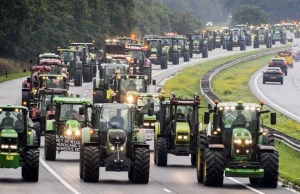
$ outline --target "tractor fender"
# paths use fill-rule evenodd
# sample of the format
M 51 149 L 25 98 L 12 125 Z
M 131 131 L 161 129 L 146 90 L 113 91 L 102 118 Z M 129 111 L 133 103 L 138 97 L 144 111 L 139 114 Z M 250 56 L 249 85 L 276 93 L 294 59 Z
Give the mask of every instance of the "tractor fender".
M 145 143 L 133 143 L 131 144 L 130 157 L 131 159 L 135 159 L 134 156 L 134 150 L 137 148 L 148 148 L 149 150 L 149 145 Z
M 82 128 L 81 131 L 81 144 L 84 145 L 86 143 L 90 143 L 91 141 L 91 136 L 90 132 L 91 128 L 89 127 L 84 127 L 86 128 Z
M 275 147 L 273 146 L 262 145 L 258 145 L 259 152 L 260 151 L 270 151 L 271 152 L 275 151 Z
M 28 134 L 27 137 L 27 145 L 34 146 L 35 144 L 36 131 L 35 130 L 31 130 L 31 132 L 30 133 L 26 133 Z
M 46 132 L 49 133 L 53 132 L 54 133 L 55 132 L 54 125 L 54 120 L 47 120 L 46 123 Z
M 156 141 L 157 139 L 157 137 L 160 133 L 160 122 L 155 122 L 155 126 L 154 133 L 155 131 L 154 138 Z
M 223 149 L 226 147 L 222 144 L 209 144 L 208 148 L 209 146 L 209 149 L 213 150 L 218 149 Z

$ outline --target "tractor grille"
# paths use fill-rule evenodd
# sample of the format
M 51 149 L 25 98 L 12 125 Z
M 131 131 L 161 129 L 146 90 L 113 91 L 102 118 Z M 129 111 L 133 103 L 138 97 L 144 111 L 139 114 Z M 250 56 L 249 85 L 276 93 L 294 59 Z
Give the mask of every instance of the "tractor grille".
M 189 141 L 176 141 L 176 144 L 179 145 L 189 145 Z

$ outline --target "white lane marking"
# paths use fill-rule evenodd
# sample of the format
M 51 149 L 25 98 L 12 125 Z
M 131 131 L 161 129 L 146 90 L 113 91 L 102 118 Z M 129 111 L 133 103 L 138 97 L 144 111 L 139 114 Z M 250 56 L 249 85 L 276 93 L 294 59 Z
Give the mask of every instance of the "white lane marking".
M 300 90 L 300 87 L 298 83 L 297 78 L 300 74 L 300 71 L 298 71 L 294 77 L 294 82 L 298 89 Z
M 256 193 L 261 194 L 266 194 L 258 190 L 243 183 L 235 179 L 230 177 L 225 177 L 227 178 L 234 182 L 239 184 Z
M 54 177 L 68 189 L 75 194 L 82 194 L 78 191 L 68 183 L 60 176 L 46 163 L 44 159 L 40 156 L 40 161 L 43 166 L 51 173 Z
M 90 92 L 88 91 L 90 90 L 86 90 L 86 93 Z
M 258 93 L 273 106 L 277 108 L 283 112 L 284 112 L 289 115 L 300 120 L 300 117 L 299 117 L 296 115 L 286 110 L 274 103 L 263 94 L 259 88 L 257 82 L 258 84 L 258 78 L 262 75 L 259 73 L 255 78 L 255 87 Z
M 171 191 L 170 190 L 165 188 L 166 189 L 162 189 L 165 191 L 169 193 L 173 192 Z

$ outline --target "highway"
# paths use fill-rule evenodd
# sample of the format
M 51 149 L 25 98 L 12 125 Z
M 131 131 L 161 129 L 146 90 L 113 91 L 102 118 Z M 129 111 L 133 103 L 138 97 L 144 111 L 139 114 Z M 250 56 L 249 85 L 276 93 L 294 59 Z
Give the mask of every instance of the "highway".
M 299 102 L 300 90 L 300 62 L 294 62 L 294 68 L 288 68 L 288 75 L 284 77 L 284 81 L 283 85 L 276 83 L 270 83 L 262 84 L 262 71 L 266 69 L 266 66 L 259 70 L 251 76 L 249 82 L 249 86 L 252 92 L 258 99 L 263 100 L 265 104 L 292 119 L 300 123 L 300 106 Z
M 248 179 L 234 178 L 224 178 L 224 186 L 218 188 L 206 187 L 198 183 L 196 177 L 196 171 L 195 167 L 191 167 L 189 157 L 176 157 L 169 154 L 168 161 L 168 167 L 157 167 L 153 162 L 153 154 L 151 154 L 150 179 L 148 185 L 140 185 L 131 183 L 128 179 L 127 172 L 105 172 L 101 167 L 100 175 L 100 179 L 98 183 L 84 183 L 79 177 L 79 153 L 63 152 L 57 155 L 57 161 L 50 162 L 44 160 L 44 150 L 42 146 L 40 149 L 40 178 L 38 183 L 27 183 L 22 180 L 21 175 L 21 169 L 0 169 L 0 194 L 19 193 L 41 194 L 61 193 L 89 194 L 102 193 L 109 194 L 134 193 L 138 194 L 143 193 L 143 194 L 192 193 L 204 193 L 215 194 L 219 193 L 226 194 L 236 194 L 241 193 L 246 194 L 250 193 L 269 194 L 285 194 L 293 192 L 279 186 L 277 189 L 255 188 L 249 184 Z M 195 65 L 205 61 L 239 53 L 243 53 L 236 48 L 231 52 L 221 49 L 217 49 L 209 52 L 209 59 L 202 59 L 200 55 L 196 55 L 190 62 L 181 62 L 180 65 L 169 65 L 168 70 L 160 70 L 158 66 L 153 65 L 153 79 L 156 79 L 158 85 L 166 78 L 174 74 L 179 71 L 184 67 Z M 25 78 L 21 78 L 0 84 L 0 99 L 2 104 L 21 104 L 21 83 Z M 92 83 L 84 83 L 82 87 L 75 87 L 70 83 L 70 92 L 82 95 L 80 96 L 92 97 Z M 247 51 L 253 50 L 253 48 L 248 47 Z M 285 80 L 284 86 L 288 85 L 287 81 Z M 297 72 L 297 63 L 294 69 Z M 291 70 L 289 75 L 292 76 Z

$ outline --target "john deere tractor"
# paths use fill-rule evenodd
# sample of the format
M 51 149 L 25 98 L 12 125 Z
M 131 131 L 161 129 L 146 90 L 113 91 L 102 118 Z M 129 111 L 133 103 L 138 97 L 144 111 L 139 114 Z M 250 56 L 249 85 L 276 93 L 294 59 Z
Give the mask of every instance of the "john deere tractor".
M 266 48 L 272 48 L 272 35 L 269 29 L 265 27 L 259 27 L 256 31 L 255 33 L 254 42 L 253 44 L 254 48 L 259 48 L 260 45 L 266 45 Z
M 281 24 L 276 24 L 274 25 L 273 25 L 271 30 L 273 39 L 272 38 L 272 42 L 273 46 L 278 40 L 281 44 L 285 44 L 287 43 L 287 39 L 286 32 L 284 28 Z
M 233 49 L 233 47 L 240 47 L 240 49 L 241 51 L 246 50 L 246 39 L 245 35 L 244 35 L 242 30 L 235 28 L 233 29 L 232 29 L 230 33 L 227 35 L 226 44 L 227 51 L 232 51 Z
M 180 57 L 183 57 L 184 61 L 184 62 L 188 62 L 190 59 L 190 52 L 189 43 L 185 36 L 181 35 L 177 35 L 176 38 L 175 44 L 178 45 L 178 49 L 180 50 Z
M 94 78 L 93 83 L 93 103 L 102 103 L 109 102 L 110 98 L 110 95 L 112 91 L 113 90 L 109 89 L 114 87 L 115 86 L 111 85 L 110 86 L 111 80 L 115 75 L 122 74 L 127 74 L 129 73 L 129 69 L 128 65 L 119 63 L 112 63 L 110 64 L 102 63 L 100 67 L 100 77 L 98 78 Z
M 0 168 L 11 168 L 15 169 L 21 166 L 22 170 L 22 178 L 26 181 L 33 182 L 37 182 L 39 178 L 39 152 L 38 148 L 35 144 L 35 132 L 29 122 L 30 120 L 27 115 L 28 115 L 28 110 L 26 107 L 22 106 L 0 105 L 0 119 L 2 120 L 0 126 Z
M 205 33 L 195 32 L 189 33 L 188 36 L 190 51 L 190 58 L 193 58 L 193 53 L 198 54 L 202 53 L 202 58 L 207 58 L 208 56 L 208 52 L 207 39 L 204 34 Z
M 216 101 L 213 110 L 209 105 L 209 112 L 204 113 L 204 119 L 205 129 L 198 134 L 197 157 L 197 180 L 207 186 L 223 186 L 224 172 L 226 177 L 238 177 L 249 178 L 251 184 L 257 184 L 264 187 L 277 187 L 278 175 L 278 154 L 274 147 L 274 136 L 267 129 L 263 128 L 262 121 L 262 115 L 268 113 L 270 110 L 263 110 L 263 103 L 260 105 L 252 103 L 244 103 L 241 101 L 224 103 L 226 102 L 219 103 Z M 276 124 L 276 113 L 271 113 L 271 124 Z M 209 123 L 210 111 L 213 115 L 213 121 Z
M 154 163 L 158 166 L 167 166 L 168 160 L 168 153 L 173 154 L 176 156 L 189 156 L 191 153 L 191 164 L 196 166 L 196 158 L 197 138 L 199 127 L 199 116 L 198 114 L 200 102 L 199 96 L 195 93 L 194 98 L 177 98 L 172 92 L 170 101 L 164 101 L 161 105 L 160 118 L 159 122 L 155 123 L 154 155 Z
M 167 50 L 168 50 L 169 57 L 168 59 L 170 63 L 171 61 L 173 65 L 175 65 L 179 64 L 179 60 L 180 56 L 181 55 L 180 50 L 177 44 L 177 42 L 175 36 L 176 36 L 175 34 L 171 36 L 166 36 L 162 37 L 162 47 Z
M 69 78 L 69 80 L 74 80 L 74 86 L 82 86 L 82 79 L 83 73 L 82 62 L 80 59 L 79 53 L 77 50 L 73 49 L 58 49 L 58 51 L 62 60 L 64 65 L 66 65 Z
M 86 98 L 72 97 L 56 97 L 53 99 L 54 103 L 55 111 L 55 115 L 54 119 L 49 118 L 46 122 L 45 142 L 45 146 L 44 155 L 45 159 L 52 161 L 56 160 L 56 152 L 58 151 L 59 153 L 63 151 L 76 152 L 80 152 L 80 143 L 82 134 L 81 129 L 88 126 L 90 120 L 89 115 L 92 111 L 91 100 Z M 51 106 L 50 110 L 54 108 Z
M 162 70 L 163 69 L 167 69 L 168 67 L 168 60 L 169 56 L 167 48 L 162 46 L 162 40 L 157 38 L 158 39 L 147 39 L 146 44 L 147 48 L 148 46 L 147 56 L 150 60 L 152 64 L 160 64 Z
M 94 111 L 92 115 L 92 124 L 93 128 L 83 128 L 82 131 L 81 147 L 80 152 L 80 177 L 85 182 L 98 182 L 100 172 L 99 167 L 104 167 L 106 171 L 114 171 L 118 172 L 123 171 L 128 171 L 128 178 L 135 183 L 147 184 L 149 180 L 150 162 L 150 154 L 149 145 L 145 144 L 145 139 L 139 128 L 135 123 L 135 118 L 136 106 L 116 103 L 110 103 L 108 104 L 95 104 Z
M 249 26 L 248 28 L 248 24 L 239 24 L 235 26 L 240 29 L 245 37 L 246 46 L 250 46 L 252 45 L 251 32 Z

